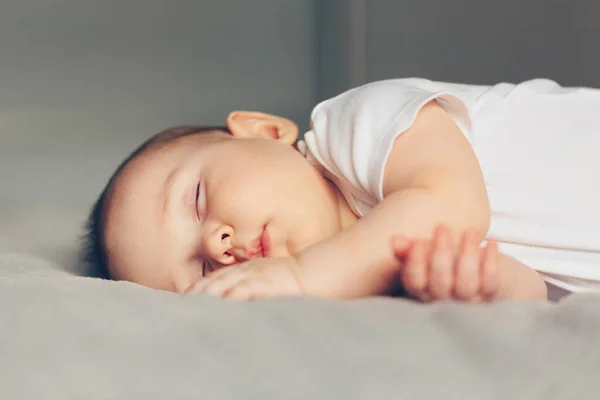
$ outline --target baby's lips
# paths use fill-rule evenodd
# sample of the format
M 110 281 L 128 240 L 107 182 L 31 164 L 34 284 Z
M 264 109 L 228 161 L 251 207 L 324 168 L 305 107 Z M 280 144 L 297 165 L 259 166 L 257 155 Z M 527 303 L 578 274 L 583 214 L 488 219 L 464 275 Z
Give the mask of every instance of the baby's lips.
M 263 249 L 262 248 L 260 241 L 260 239 L 254 239 L 247 247 L 246 252 L 249 259 L 257 258 L 262 256 Z

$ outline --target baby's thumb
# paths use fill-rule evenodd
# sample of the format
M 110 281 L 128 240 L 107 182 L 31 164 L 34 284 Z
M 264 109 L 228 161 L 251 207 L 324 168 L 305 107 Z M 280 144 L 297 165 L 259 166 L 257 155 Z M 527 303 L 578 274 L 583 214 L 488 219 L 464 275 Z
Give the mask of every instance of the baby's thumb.
M 397 236 L 393 236 L 390 241 L 391 246 L 395 256 L 399 258 L 404 258 L 408 253 L 410 247 L 410 243 L 408 239 L 403 236 L 399 235 Z

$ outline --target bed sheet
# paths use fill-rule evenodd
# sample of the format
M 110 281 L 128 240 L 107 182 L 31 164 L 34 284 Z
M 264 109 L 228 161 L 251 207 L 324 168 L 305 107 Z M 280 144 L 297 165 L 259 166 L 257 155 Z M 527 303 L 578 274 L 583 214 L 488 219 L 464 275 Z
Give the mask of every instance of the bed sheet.
M 37 257 L 15 253 L 0 255 L 0 360 L 0 399 L 188 399 L 197 398 L 242 399 L 366 399 L 389 398 L 449 399 L 538 399 L 597 398 L 600 393 L 600 345 L 600 295 L 572 295 L 558 303 L 540 302 L 523 303 L 511 302 L 474 306 L 455 304 L 422 305 L 399 299 L 377 298 L 348 301 L 327 301 L 315 299 L 282 299 L 241 303 L 155 291 L 131 283 L 106 281 L 75 276 Z

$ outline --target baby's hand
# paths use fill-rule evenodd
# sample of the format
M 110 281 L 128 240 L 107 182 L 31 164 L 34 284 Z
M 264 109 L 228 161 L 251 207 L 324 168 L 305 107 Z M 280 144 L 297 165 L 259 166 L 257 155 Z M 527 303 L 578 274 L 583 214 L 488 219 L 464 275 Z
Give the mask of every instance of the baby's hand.
M 298 265 L 294 257 L 284 258 L 265 258 L 253 260 L 220 269 L 202 279 L 188 289 L 185 293 L 203 293 L 219 297 L 241 300 L 246 300 L 279 296 L 296 296 L 302 294 L 295 272 Z
M 454 244 L 451 234 L 447 228 L 439 226 L 432 241 L 418 240 L 410 241 L 403 237 L 394 237 L 391 242 L 392 248 L 397 259 L 403 264 L 399 275 L 403 286 L 408 293 L 417 299 L 425 302 L 441 300 L 459 300 L 471 302 L 478 302 L 492 300 L 498 292 L 499 286 L 498 250 L 496 242 L 492 240 L 488 242 L 485 248 L 480 248 L 477 235 L 472 232 L 464 232 L 461 245 Z

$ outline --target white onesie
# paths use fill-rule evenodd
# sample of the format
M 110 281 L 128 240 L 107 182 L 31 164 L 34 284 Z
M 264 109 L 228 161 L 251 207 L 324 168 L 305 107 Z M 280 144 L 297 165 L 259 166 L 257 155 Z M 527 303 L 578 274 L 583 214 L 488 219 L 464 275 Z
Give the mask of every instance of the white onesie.
M 422 107 L 433 99 L 450 113 L 472 145 L 481 165 L 490 200 L 492 215 L 489 237 L 497 238 L 501 250 L 537 270 L 546 281 L 569 291 L 600 291 L 600 90 L 585 88 L 563 88 L 551 80 L 539 79 L 517 84 L 502 83 L 492 86 L 478 86 L 437 82 L 416 78 L 377 81 L 351 90 L 316 105 L 311 116 L 311 130 L 304 136 L 307 158 L 323 169 L 322 173 L 336 183 L 358 216 L 366 215 L 382 198 L 382 185 L 384 168 L 395 139 L 410 127 Z

